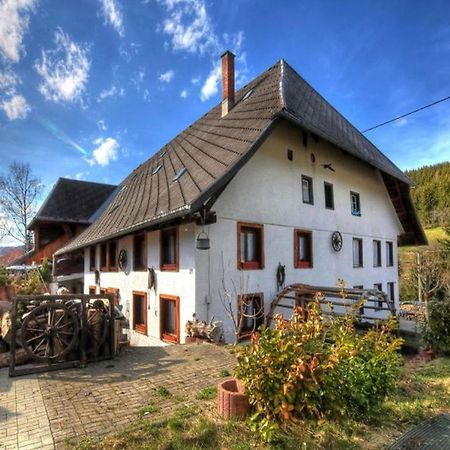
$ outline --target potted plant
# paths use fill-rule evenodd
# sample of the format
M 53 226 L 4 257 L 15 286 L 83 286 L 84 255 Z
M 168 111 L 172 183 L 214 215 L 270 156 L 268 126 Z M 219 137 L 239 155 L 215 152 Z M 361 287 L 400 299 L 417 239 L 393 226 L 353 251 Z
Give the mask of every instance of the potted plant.
M 0 301 L 10 300 L 11 293 L 10 290 L 12 281 L 11 277 L 4 266 L 0 266 Z

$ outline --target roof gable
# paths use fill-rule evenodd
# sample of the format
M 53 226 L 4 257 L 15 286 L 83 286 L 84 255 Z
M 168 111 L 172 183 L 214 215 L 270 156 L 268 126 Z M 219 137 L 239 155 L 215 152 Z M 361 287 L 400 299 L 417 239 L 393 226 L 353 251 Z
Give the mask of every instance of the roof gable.
M 80 223 L 86 224 L 91 223 L 90 217 L 98 210 L 108 197 L 114 190 L 116 186 L 110 185 L 63 178 L 59 178 L 29 226 L 30 230 L 40 221 Z

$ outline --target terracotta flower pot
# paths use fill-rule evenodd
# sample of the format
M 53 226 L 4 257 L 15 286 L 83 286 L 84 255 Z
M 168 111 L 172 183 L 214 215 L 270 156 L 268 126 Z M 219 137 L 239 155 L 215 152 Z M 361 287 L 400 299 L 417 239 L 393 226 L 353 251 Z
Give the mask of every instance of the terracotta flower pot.
M 432 349 L 423 349 L 425 350 L 421 350 L 419 354 L 420 358 L 421 358 L 425 361 L 432 361 L 430 360 L 434 359 L 434 354 Z
M 218 411 L 221 416 L 227 419 L 235 418 L 236 419 L 242 419 L 246 417 L 249 409 L 249 405 L 248 398 L 245 392 L 244 386 L 240 380 L 233 379 L 229 379 L 224 381 L 218 385 Z

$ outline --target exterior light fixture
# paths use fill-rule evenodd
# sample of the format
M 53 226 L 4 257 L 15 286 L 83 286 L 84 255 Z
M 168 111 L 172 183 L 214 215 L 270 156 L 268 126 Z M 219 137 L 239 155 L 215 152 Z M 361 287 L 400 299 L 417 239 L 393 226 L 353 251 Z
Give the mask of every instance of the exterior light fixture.
M 204 227 L 206 220 L 206 211 L 204 208 L 203 213 L 203 215 L 201 215 L 201 221 L 202 229 L 200 233 L 198 235 L 196 241 L 196 249 L 201 250 L 209 250 L 210 248 L 210 241 L 209 237 L 205 231 Z

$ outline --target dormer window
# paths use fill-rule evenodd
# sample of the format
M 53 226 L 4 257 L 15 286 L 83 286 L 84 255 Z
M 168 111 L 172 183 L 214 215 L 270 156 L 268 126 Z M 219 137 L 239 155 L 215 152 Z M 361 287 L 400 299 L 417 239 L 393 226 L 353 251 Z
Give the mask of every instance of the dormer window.
M 186 169 L 187 168 L 183 167 L 179 169 L 175 175 L 175 176 L 172 181 L 174 182 L 178 181 L 181 177 L 186 171 Z
M 162 164 L 159 165 L 153 170 L 152 175 L 154 175 L 158 173 L 162 167 Z
M 351 204 L 351 214 L 355 216 L 361 216 L 360 197 L 359 193 L 354 192 L 350 192 Z

